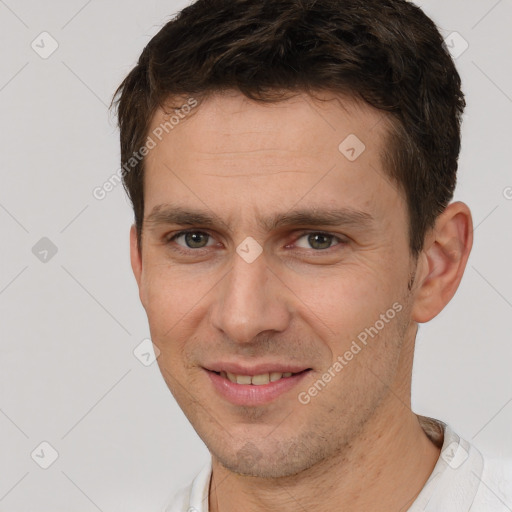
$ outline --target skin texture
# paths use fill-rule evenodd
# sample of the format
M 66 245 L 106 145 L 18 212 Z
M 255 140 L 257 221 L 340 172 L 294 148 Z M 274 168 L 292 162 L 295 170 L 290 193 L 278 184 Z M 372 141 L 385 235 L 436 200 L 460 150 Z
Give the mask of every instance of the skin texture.
M 453 297 L 462 276 L 472 244 L 472 220 L 466 204 L 451 203 L 426 237 L 424 250 L 417 259 L 411 257 L 408 242 L 408 217 L 403 193 L 387 178 L 380 161 L 387 121 L 382 113 L 352 99 L 323 94 L 324 103 L 302 94 L 280 103 L 259 104 L 233 91 L 210 96 L 194 113 L 173 128 L 146 157 L 145 214 L 141 247 L 137 246 L 135 227 L 131 232 L 131 262 L 149 322 L 152 339 L 160 351 L 158 363 L 168 387 L 212 455 L 213 474 L 208 505 L 213 512 L 314 509 L 321 511 L 406 510 L 424 485 L 439 456 L 439 450 L 427 438 L 410 406 L 411 375 L 417 324 L 434 318 Z M 258 406 L 235 406 L 217 394 L 204 368 L 218 361 L 248 363 L 281 361 L 312 369 L 300 384 L 270 403 Z M 312 206 L 318 209 L 345 208 L 371 215 L 371 222 L 328 226 L 292 225 L 269 230 L 258 219 Z M 298 401 L 298 394 L 308 390 L 349 348 L 359 334 L 374 325 L 396 303 L 401 309 L 306 405 Z M 167 204 L 217 215 L 222 220 L 214 226 L 169 224 L 160 213 Z M 351 162 L 337 147 L 350 134 L 355 134 L 367 147 L 357 159 Z M 249 236 L 264 250 L 251 264 L 244 260 L 235 250 Z M 183 236 L 170 242 L 171 237 L 186 228 L 208 234 L 188 242 Z M 161 109 L 155 114 L 150 131 L 166 120 Z M 320 232 L 330 235 L 314 244 L 307 235 Z

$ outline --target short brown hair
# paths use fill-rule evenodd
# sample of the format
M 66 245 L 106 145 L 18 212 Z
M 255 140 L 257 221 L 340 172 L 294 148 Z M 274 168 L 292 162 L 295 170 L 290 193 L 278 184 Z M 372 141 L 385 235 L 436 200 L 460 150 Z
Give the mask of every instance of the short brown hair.
M 408 207 L 410 248 L 414 256 L 421 251 L 425 234 L 453 197 L 460 146 L 460 125 L 465 102 L 459 74 L 436 26 L 418 7 L 405 0 L 198 0 L 180 12 L 155 35 L 144 49 L 136 65 L 116 90 L 111 104 L 116 104 L 120 131 L 121 162 L 126 162 L 145 142 L 153 115 L 170 97 L 191 96 L 199 100 L 219 90 L 236 89 L 255 101 L 278 101 L 283 99 L 283 91 L 291 94 L 303 92 L 328 91 L 352 96 L 386 112 L 392 121 L 383 161 L 387 174 L 404 192 Z M 144 207 L 144 160 L 140 159 L 131 171 L 123 174 L 123 183 L 132 203 L 140 248 Z

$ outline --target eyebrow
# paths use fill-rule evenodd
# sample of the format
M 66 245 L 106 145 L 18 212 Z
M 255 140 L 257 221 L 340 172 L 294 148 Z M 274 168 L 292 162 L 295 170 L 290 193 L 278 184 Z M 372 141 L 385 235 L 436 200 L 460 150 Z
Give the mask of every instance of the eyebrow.
M 275 214 L 265 218 L 258 218 L 259 225 L 266 231 L 272 231 L 280 228 L 294 226 L 325 226 L 363 228 L 367 229 L 371 227 L 375 218 L 368 212 L 346 208 L 326 208 L 310 207 Z M 230 226 L 217 215 L 209 211 L 193 210 L 174 205 L 162 204 L 154 207 L 144 221 L 145 225 L 150 229 L 163 225 L 171 224 L 212 228 L 224 226 L 229 233 L 233 232 Z

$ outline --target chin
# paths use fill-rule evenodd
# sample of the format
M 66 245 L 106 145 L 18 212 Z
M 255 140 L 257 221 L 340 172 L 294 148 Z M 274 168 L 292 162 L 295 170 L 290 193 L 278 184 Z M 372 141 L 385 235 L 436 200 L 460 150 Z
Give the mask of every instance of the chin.
M 278 446 L 258 446 L 252 442 L 248 442 L 237 451 L 229 454 L 214 455 L 223 467 L 232 472 L 240 475 L 261 478 L 278 478 L 296 475 L 310 468 L 323 459 L 324 455 L 310 445 L 306 447 L 301 443 Z

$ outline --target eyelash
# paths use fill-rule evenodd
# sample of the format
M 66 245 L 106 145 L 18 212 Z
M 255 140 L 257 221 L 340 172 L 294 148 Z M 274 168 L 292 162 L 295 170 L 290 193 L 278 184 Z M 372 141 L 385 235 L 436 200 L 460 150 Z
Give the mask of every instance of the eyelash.
M 344 239 L 331 233 L 320 231 L 314 231 L 308 230 L 300 233 L 295 240 L 295 242 L 306 235 L 316 234 L 331 237 L 339 242 L 336 244 L 326 249 L 318 249 L 320 250 L 311 249 L 314 253 L 323 254 L 330 252 L 330 250 L 338 246 L 342 246 L 347 244 L 347 240 Z M 194 229 L 190 229 L 179 232 L 166 239 L 166 243 L 169 245 L 181 236 L 191 233 L 199 233 L 204 234 L 211 238 L 213 238 L 208 232 Z M 172 250 L 188 257 L 192 252 L 201 254 L 201 253 L 209 249 L 209 247 L 198 248 L 196 249 L 191 248 L 185 249 L 178 245 L 176 245 Z M 307 251 L 307 249 L 300 248 L 298 250 Z

